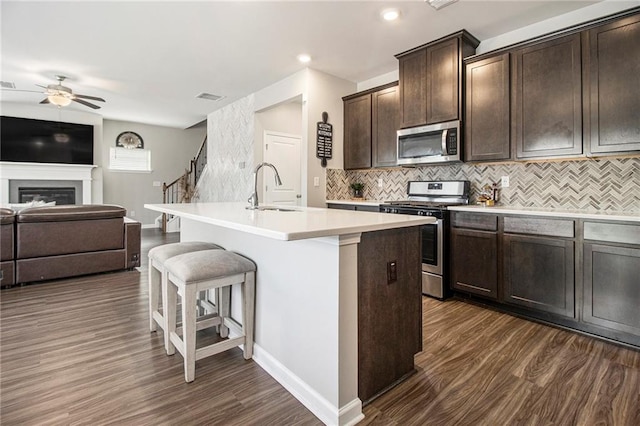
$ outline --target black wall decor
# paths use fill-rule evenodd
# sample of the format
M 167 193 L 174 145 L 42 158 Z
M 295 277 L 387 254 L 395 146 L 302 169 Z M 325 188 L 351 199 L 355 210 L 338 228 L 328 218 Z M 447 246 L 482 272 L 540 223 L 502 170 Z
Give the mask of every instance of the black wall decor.
M 322 122 L 317 122 L 317 147 L 316 156 L 321 159 L 322 168 L 327 166 L 327 159 L 332 159 L 332 137 L 333 133 L 332 129 L 332 125 L 328 123 L 328 112 L 322 112 Z

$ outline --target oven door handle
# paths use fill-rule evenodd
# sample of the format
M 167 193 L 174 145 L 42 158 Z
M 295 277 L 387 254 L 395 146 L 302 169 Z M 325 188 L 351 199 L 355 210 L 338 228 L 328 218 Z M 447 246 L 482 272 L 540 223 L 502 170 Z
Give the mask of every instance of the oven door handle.
M 448 155 L 447 144 L 447 137 L 449 130 L 450 129 L 444 129 L 442 132 L 442 154 L 443 156 L 447 156 Z

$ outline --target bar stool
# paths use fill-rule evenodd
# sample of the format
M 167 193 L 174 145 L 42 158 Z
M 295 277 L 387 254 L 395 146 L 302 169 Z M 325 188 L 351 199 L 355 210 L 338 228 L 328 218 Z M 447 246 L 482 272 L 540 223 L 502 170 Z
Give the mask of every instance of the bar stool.
M 151 249 L 148 254 L 149 260 L 149 311 L 150 331 L 153 332 L 157 330 L 157 324 L 163 329 L 165 340 L 165 348 L 168 348 L 168 335 L 166 328 L 165 316 L 159 310 L 159 300 L 163 292 L 161 288 L 166 280 L 166 275 L 165 262 L 170 258 L 175 256 L 198 251 L 205 250 L 219 249 L 223 250 L 223 248 L 213 243 L 193 241 L 191 242 L 185 242 L 166 244 Z M 163 299 L 162 304 L 164 312 L 166 304 Z
M 167 273 L 167 283 L 163 297 L 166 303 L 167 328 L 169 332 L 169 347 L 166 354 L 173 355 L 178 350 L 184 359 L 185 382 L 192 382 L 195 378 L 195 361 L 213 355 L 243 344 L 243 354 L 245 359 L 252 358 L 253 346 L 255 299 L 255 277 L 256 265 L 250 260 L 238 254 L 221 250 L 206 250 L 175 256 L 164 262 Z M 200 326 L 196 313 L 196 295 L 201 291 L 219 288 L 230 293 L 231 285 L 241 284 L 242 306 L 242 324 L 238 324 L 230 315 L 230 306 L 223 303 L 216 318 L 207 320 L 207 324 Z M 196 330 L 219 324 L 227 327 L 234 333 L 228 339 L 200 348 L 196 349 Z M 182 337 L 179 336 L 176 326 L 177 295 L 181 296 Z

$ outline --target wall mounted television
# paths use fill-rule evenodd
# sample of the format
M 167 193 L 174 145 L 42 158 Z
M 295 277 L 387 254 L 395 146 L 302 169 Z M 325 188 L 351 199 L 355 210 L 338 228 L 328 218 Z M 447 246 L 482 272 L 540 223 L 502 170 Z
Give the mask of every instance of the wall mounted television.
M 5 116 L 0 116 L 0 161 L 74 164 L 93 165 L 93 153 L 94 131 L 93 126 L 89 125 L 49 121 Z

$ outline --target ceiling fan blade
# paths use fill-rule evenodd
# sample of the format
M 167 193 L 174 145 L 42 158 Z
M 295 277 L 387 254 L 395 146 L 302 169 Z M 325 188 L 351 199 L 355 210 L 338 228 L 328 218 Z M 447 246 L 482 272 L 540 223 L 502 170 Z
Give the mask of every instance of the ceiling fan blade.
M 38 84 L 34 84 L 38 87 L 42 87 L 40 88 L 46 89 L 49 87 L 41 85 Z
M 48 97 L 44 99 L 39 103 L 42 104 L 49 104 L 50 102 L 48 98 Z
M 93 100 L 96 101 L 106 102 L 103 98 L 85 95 L 75 94 L 73 96 L 76 98 Z
M 72 101 L 77 102 L 81 104 L 89 107 L 93 109 L 100 109 L 101 107 L 88 102 L 84 101 L 80 99 L 77 99 L 77 97 L 72 98 Z

